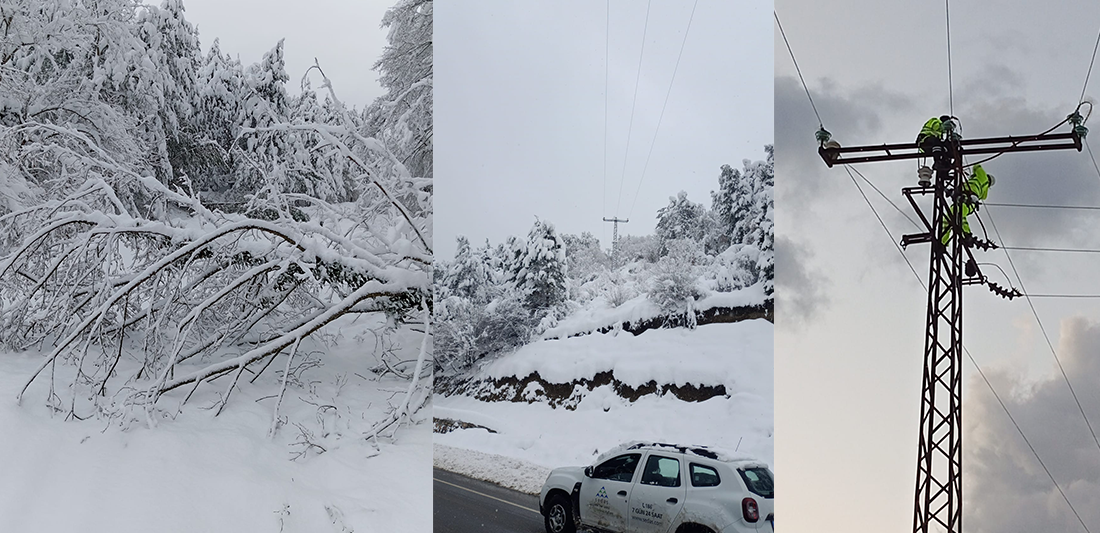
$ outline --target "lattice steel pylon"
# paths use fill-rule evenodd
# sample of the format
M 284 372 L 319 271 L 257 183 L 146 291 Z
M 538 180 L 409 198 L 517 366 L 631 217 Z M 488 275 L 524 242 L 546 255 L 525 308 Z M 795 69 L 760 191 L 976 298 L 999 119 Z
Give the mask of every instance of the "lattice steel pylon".
M 961 533 L 963 513 L 962 416 L 963 285 L 985 284 L 997 292 L 976 266 L 970 244 L 987 249 L 996 245 L 987 241 L 978 242 L 961 231 L 964 213 L 959 206 L 964 194 L 964 155 L 997 154 L 1012 152 L 1070 149 L 1083 150 L 1082 140 L 1087 131 L 1078 121 L 1071 133 L 963 140 L 953 135 L 929 153 L 922 151 L 915 143 L 844 147 L 830 141 L 828 132 L 819 131 L 819 153 L 827 166 L 931 157 L 934 161 L 935 183 L 901 189 L 925 226 L 925 232 L 903 236 L 901 246 L 927 242 L 931 244 L 918 453 L 913 528 L 914 533 Z M 921 210 L 913 196 L 933 194 L 931 221 Z M 966 272 L 967 261 L 973 262 L 973 272 Z
M 618 259 L 618 247 L 619 249 L 618 240 L 619 240 L 618 233 L 618 225 L 620 222 L 624 223 L 628 223 L 629 219 L 620 219 L 617 217 L 610 218 L 604 217 L 602 221 L 609 222 L 614 222 L 613 229 L 612 254 L 613 259 Z
M 934 182 L 929 275 L 923 376 L 914 519 L 914 533 L 929 533 L 931 524 L 939 524 L 947 533 L 960 533 L 962 528 L 962 297 L 964 252 L 961 232 L 963 209 L 948 207 L 957 203 L 964 179 L 958 142 L 949 142 L 943 151 L 933 154 L 936 178 Z M 935 221 L 950 221 L 946 225 Z

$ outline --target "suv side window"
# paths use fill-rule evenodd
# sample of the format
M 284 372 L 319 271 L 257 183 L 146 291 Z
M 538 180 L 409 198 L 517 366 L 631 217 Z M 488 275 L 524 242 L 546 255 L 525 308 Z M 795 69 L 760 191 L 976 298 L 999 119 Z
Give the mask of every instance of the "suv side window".
M 665 487 L 678 487 L 681 485 L 680 481 L 679 460 L 674 458 L 651 455 L 647 461 L 640 483 Z
M 640 461 L 641 454 L 636 453 L 619 456 L 606 461 L 593 469 L 592 478 L 626 482 L 630 482 L 637 466 Z
M 738 470 L 749 491 L 765 498 L 773 498 L 773 479 L 769 470 L 765 468 L 758 468 L 747 468 Z
M 721 481 L 718 472 L 713 468 L 707 466 L 691 463 L 689 467 L 691 478 L 691 484 L 695 487 L 711 487 L 718 486 Z

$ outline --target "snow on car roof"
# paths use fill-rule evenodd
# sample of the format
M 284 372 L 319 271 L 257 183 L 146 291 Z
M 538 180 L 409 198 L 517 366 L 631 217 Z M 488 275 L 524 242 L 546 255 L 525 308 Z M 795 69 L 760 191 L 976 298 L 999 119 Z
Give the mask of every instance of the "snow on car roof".
M 665 449 L 674 450 L 680 453 L 697 456 L 729 463 L 736 463 L 740 466 L 766 466 L 766 463 L 746 454 L 711 446 L 674 444 L 649 441 L 630 441 L 619 445 L 599 455 L 596 461 L 597 464 L 616 455 L 632 450 L 653 449 Z

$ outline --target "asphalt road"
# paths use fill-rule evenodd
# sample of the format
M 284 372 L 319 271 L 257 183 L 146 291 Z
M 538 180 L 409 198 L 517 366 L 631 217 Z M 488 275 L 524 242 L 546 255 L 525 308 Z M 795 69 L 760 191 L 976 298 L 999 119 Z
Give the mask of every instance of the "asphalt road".
M 434 501 L 433 507 L 434 533 L 463 533 L 487 531 L 505 533 L 545 533 L 543 518 L 538 509 L 538 497 L 518 492 L 495 485 L 438 469 L 433 469 Z

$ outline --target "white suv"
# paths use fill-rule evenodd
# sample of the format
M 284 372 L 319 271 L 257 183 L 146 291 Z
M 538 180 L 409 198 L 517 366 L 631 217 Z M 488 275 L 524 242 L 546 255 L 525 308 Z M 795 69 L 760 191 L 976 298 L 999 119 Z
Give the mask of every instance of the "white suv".
M 540 511 L 544 516 L 547 533 L 574 533 L 578 528 L 617 533 L 717 533 L 774 532 L 773 476 L 766 464 L 707 447 L 638 442 L 630 442 L 601 455 L 593 466 L 556 468 L 551 472 L 540 493 Z

